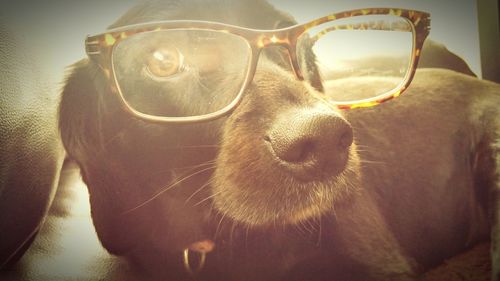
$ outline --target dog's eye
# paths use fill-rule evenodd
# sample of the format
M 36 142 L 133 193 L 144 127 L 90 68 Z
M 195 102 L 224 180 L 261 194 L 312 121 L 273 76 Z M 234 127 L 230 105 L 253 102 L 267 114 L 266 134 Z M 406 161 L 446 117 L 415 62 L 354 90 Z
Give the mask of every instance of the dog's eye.
M 180 73 L 184 70 L 184 56 L 175 48 L 161 48 L 153 51 L 147 59 L 146 72 L 152 78 L 168 78 Z

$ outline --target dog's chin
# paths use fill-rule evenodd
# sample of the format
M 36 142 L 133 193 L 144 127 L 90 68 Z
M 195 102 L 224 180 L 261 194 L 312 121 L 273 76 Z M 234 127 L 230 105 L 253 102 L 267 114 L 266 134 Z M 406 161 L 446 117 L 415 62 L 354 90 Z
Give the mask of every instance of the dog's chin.
M 342 171 L 328 176 L 323 176 L 315 180 L 304 181 L 281 171 L 277 167 L 262 165 L 246 169 L 237 169 L 227 166 L 235 162 L 227 162 L 216 169 L 212 186 L 213 192 L 213 201 L 216 208 L 223 215 L 243 224 L 253 226 L 292 225 L 297 224 L 303 221 L 317 218 L 333 210 L 335 204 L 346 200 L 359 189 L 360 173 L 357 155 L 352 148 L 348 160 Z

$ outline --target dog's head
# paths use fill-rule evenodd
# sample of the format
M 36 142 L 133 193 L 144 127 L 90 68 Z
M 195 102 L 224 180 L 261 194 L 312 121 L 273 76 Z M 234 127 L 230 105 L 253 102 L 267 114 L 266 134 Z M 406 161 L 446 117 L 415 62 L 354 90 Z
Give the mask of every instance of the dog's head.
M 351 128 L 339 112 L 321 100 L 321 83 L 314 64 L 310 63 L 308 80 L 300 81 L 294 75 L 285 52 L 279 48 L 267 48 L 261 55 L 253 81 L 246 90 L 238 107 L 228 116 L 212 121 L 195 124 L 156 124 L 135 118 L 123 110 L 114 98 L 104 73 L 95 62 L 84 60 L 74 65 L 65 85 L 60 108 L 60 128 L 64 144 L 70 156 L 78 162 L 89 190 L 93 221 L 101 242 L 111 253 L 124 254 L 137 248 L 150 247 L 167 252 L 178 252 L 203 239 L 212 238 L 214 218 L 218 214 L 247 225 L 293 224 L 322 214 L 338 201 L 345 200 L 357 185 L 358 169 Z M 294 20 L 263 1 L 172 1 L 145 2 L 132 9 L 115 23 L 113 27 L 160 20 L 188 19 L 213 21 L 257 29 L 271 29 L 292 25 Z M 185 88 L 182 93 L 188 95 L 198 87 Z M 191 100 L 191 106 L 198 107 L 201 100 Z M 312 63 L 314 60 L 312 52 L 305 54 Z

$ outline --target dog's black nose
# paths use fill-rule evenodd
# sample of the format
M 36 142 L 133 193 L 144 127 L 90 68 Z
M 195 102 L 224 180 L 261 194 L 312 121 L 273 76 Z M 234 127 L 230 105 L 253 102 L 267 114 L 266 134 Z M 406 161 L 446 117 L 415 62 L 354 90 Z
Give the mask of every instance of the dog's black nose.
M 270 145 L 270 149 L 279 160 L 278 162 L 288 170 L 300 178 L 307 180 L 317 179 L 320 176 L 336 175 L 343 170 L 348 158 L 348 151 L 353 141 L 353 132 L 349 123 L 337 113 L 334 110 L 308 109 L 294 109 L 282 113 L 272 125 L 268 133 L 264 138 Z

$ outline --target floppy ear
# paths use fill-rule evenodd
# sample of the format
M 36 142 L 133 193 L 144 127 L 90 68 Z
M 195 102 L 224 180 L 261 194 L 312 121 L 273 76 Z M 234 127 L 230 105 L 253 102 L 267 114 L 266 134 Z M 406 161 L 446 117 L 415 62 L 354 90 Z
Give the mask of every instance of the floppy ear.
M 59 129 L 64 146 L 69 156 L 79 164 L 84 181 L 87 185 L 90 197 L 92 219 L 99 238 L 102 244 L 110 253 L 119 255 L 127 252 L 134 242 L 133 230 L 127 232 L 123 230 L 123 226 L 127 224 L 120 212 L 120 203 L 115 196 L 118 191 L 114 189 L 118 184 L 107 171 L 106 167 L 112 165 L 102 148 L 102 121 L 103 101 L 96 87 L 96 79 L 102 78 L 97 67 L 90 65 L 88 60 L 82 60 L 71 67 L 63 91 L 59 108 Z
M 321 92 L 324 92 L 323 84 L 317 65 L 316 61 L 316 57 L 312 50 L 312 40 L 303 40 L 304 44 L 309 44 L 304 48 L 305 52 L 303 55 L 307 69 L 306 71 L 303 71 L 304 79 L 310 83 L 312 87 Z
M 441 68 L 448 69 L 463 73 L 472 76 L 477 77 L 472 71 L 469 66 L 462 58 L 450 51 L 442 44 L 428 38 L 424 43 L 421 56 L 419 61 L 418 68 Z
M 97 92 L 94 85 L 93 77 L 95 77 L 95 73 L 92 75 L 89 70 L 88 64 L 88 60 L 81 60 L 69 68 L 70 72 L 66 80 L 59 107 L 59 129 L 64 146 L 70 157 L 77 161 L 79 164 L 86 163 L 96 155 L 92 155 L 99 146 L 100 141 L 97 130 L 98 126 L 97 111 L 98 105 Z
M 310 83 L 312 87 L 321 92 L 325 91 L 324 90 L 322 81 L 316 62 L 316 57 L 312 50 L 312 41 L 308 39 L 300 40 L 301 48 L 297 48 L 305 51 L 301 55 L 300 53 L 297 59 L 299 60 L 301 59 L 305 61 L 301 64 L 306 66 L 307 70 L 302 70 L 304 79 Z M 278 11 L 281 15 L 282 20 L 276 22 L 273 28 L 278 29 L 288 27 L 293 25 L 297 23 L 292 16 L 282 11 Z M 307 36 L 306 34 L 302 36 Z

